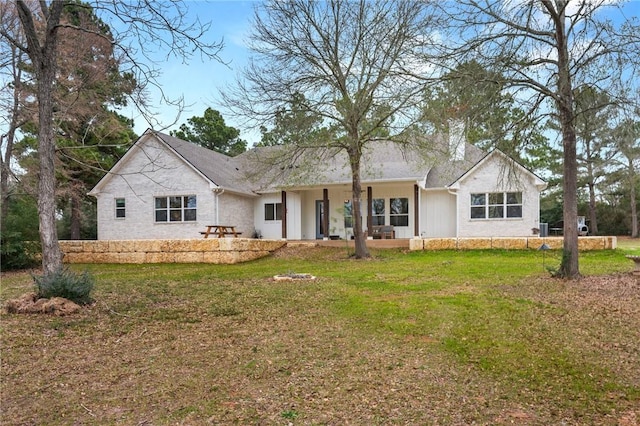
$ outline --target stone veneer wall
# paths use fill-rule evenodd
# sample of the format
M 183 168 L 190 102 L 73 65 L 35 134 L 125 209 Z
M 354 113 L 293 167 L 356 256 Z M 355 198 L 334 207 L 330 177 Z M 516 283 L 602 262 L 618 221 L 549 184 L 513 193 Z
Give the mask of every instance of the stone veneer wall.
M 410 250 L 443 250 L 447 249 L 451 250 L 492 249 L 532 249 L 537 250 L 544 242 L 551 249 L 563 249 L 563 237 L 500 237 L 486 238 L 430 238 L 424 239 L 416 238 L 409 240 Z M 578 243 L 580 251 L 616 249 L 617 245 L 617 238 L 614 236 L 605 236 L 601 237 L 579 237 Z
M 288 244 L 298 244 L 281 240 L 271 240 L 235 238 L 211 239 L 169 240 L 108 240 L 60 241 L 65 263 L 131 263 L 135 264 L 152 263 L 203 263 L 230 264 L 244 262 L 267 256 L 276 250 Z M 534 237 L 504 238 L 429 238 L 425 239 L 415 238 L 409 240 L 410 250 L 448 250 L 497 249 L 530 249 L 537 250 L 544 242 L 552 249 L 563 249 L 563 237 L 550 237 L 546 238 Z M 618 246 L 616 237 L 579 237 L 579 250 L 599 250 L 614 249 Z
M 152 263 L 203 263 L 230 264 L 244 262 L 264 257 L 285 245 L 287 241 L 281 240 L 265 240 L 236 238 L 209 239 L 171 240 L 124 240 L 60 241 L 65 263 L 131 263 L 135 264 Z

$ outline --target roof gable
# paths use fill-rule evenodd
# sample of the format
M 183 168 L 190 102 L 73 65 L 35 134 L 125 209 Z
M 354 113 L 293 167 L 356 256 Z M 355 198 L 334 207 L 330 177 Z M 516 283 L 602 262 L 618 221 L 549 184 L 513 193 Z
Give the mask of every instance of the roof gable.
M 246 181 L 240 178 L 237 162 L 232 158 L 187 141 L 182 140 L 166 134 L 148 129 L 129 149 L 125 154 L 97 184 L 88 194 L 96 195 L 107 182 L 122 169 L 136 152 L 140 148 L 152 138 L 168 149 L 196 173 L 209 182 L 212 188 L 219 188 L 246 195 L 255 195 Z
M 229 191 L 253 195 L 254 193 L 249 183 L 242 176 L 241 171 L 242 163 L 237 159 L 200 146 L 194 143 L 161 133 L 156 132 L 156 136 L 185 160 L 190 165 L 200 172 L 209 180 L 218 187 Z
M 495 149 L 485 155 L 474 165 L 447 186 L 449 188 L 458 190 L 463 182 L 470 177 L 486 164 L 491 161 L 496 161 L 494 160 L 505 162 L 510 167 L 514 167 L 519 172 L 523 173 L 531 179 L 536 187 L 541 191 L 547 186 L 547 183 L 544 181 L 534 173 L 521 164 L 498 149 Z
M 131 145 L 125 153 L 97 183 L 88 194 L 93 196 L 97 195 L 104 186 L 115 176 L 119 175 L 121 171 L 133 156 L 137 155 L 138 150 L 154 135 L 147 130 Z

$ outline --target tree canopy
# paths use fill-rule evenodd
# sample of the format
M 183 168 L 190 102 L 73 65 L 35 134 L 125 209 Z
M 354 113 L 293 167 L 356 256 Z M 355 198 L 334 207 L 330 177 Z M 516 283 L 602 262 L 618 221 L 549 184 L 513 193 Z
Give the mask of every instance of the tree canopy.
M 56 149 L 56 204 L 59 209 L 69 213 L 70 232 L 65 232 L 67 238 L 79 239 L 82 219 L 82 204 L 93 204 L 86 194 L 102 175 L 111 168 L 136 138 L 132 130 L 133 122 L 117 114 L 116 109 L 125 105 L 127 97 L 136 90 L 136 83 L 131 74 L 120 72 L 120 63 L 109 40 L 111 30 L 94 14 L 92 9 L 78 2 L 70 2 L 62 11 L 61 20 L 63 24 L 86 28 L 88 33 L 81 33 L 66 27 L 60 29 L 61 37 L 59 42 L 55 86 L 52 96 L 56 109 L 53 114 Z M 25 137 L 17 144 L 13 155 L 23 171 L 20 181 L 23 190 L 37 197 L 38 155 L 38 116 L 32 112 L 37 110 L 37 87 L 29 77 L 34 72 L 30 62 L 26 61 L 21 64 L 23 80 L 20 84 L 20 110 L 14 113 L 23 119 L 19 129 Z
M 323 120 L 321 116 L 311 111 L 306 105 L 307 99 L 301 94 L 295 94 L 289 103 L 278 108 L 274 115 L 273 124 L 269 129 L 267 126 L 260 126 L 260 130 L 262 135 L 261 140 L 258 146 L 293 145 L 300 144 L 304 141 L 316 140 L 328 136 L 321 133 L 326 129 L 322 127 Z
M 486 150 L 497 148 L 509 155 L 525 166 L 535 170 L 541 170 L 548 167 L 547 160 L 550 147 L 541 127 L 535 119 L 531 119 L 508 91 L 506 78 L 499 72 L 488 69 L 475 60 L 459 64 L 455 69 L 444 74 L 438 83 L 425 92 L 425 103 L 422 121 L 426 126 L 425 131 L 445 134 L 449 132 L 449 127 L 452 122 L 464 123 L 466 141 Z
M 220 112 L 211 108 L 207 108 L 204 112 L 203 117 L 195 116 L 188 119 L 186 124 L 181 124 L 178 131 L 170 131 L 171 135 L 197 144 L 206 148 L 231 156 L 235 156 L 245 151 L 247 147 L 247 142 L 239 138 L 240 132 L 238 129 L 226 125 L 225 121 Z

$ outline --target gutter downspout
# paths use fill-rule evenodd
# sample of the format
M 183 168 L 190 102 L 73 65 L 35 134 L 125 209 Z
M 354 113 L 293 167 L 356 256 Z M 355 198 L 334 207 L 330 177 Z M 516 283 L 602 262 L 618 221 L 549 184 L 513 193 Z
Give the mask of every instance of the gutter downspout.
M 422 212 L 422 193 L 423 185 L 421 185 L 421 181 L 417 181 L 414 185 L 414 189 L 415 193 L 414 198 L 414 202 L 417 204 L 414 208 L 415 216 L 414 220 L 418 221 L 417 228 L 414 224 L 414 238 L 421 238 L 421 234 L 420 229 L 423 224 L 421 220 L 420 220 Z
M 423 179 L 417 180 L 415 184 L 418 194 L 417 193 L 418 212 L 417 216 L 421 219 L 422 213 L 422 199 L 423 191 L 426 191 L 426 181 L 431 170 L 431 168 L 426 174 Z M 414 238 L 423 238 L 422 234 L 424 233 L 426 235 L 428 225 L 428 220 L 419 220 L 419 227 L 426 230 L 421 232 L 421 229 L 418 229 L 417 235 L 414 235 Z M 414 229 L 415 232 L 415 226 Z M 416 232 L 413 233 L 416 234 Z
M 224 189 L 216 188 L 214 190 L 216 204 L 215 209 L 215 222 L 216 224 L 220 224 L 219 217 L 219 198 L 225 191 Z

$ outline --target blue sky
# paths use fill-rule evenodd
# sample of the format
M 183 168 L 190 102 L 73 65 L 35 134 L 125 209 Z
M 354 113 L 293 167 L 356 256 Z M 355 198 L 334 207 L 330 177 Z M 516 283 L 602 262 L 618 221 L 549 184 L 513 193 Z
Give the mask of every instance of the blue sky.
M 164 65 L 158 82 L 169 98 L 174 99 L 183 96 L 187 108 L 180 113 L 176 107 L 159 104 L 160 96 L 156 93 L 150 92 L 151 98 L 157 112 L 156 118 L 160 124 L 153 127 L 157 130 L 169 131 L 176 129 L 189 118 L 202 115 L 208 106 L 220 111 L 228 124 L 237 128 L 241 131 L 240 137 L 248 141 L 250 146 L 260 140 L 259 132 L 246 129 L 234 121 L 230 114 L 225 114 L 224 108 L 219 102 L 218 92 L 225 84 L 232 83 L 239 71 L 246 63 L 249 53 L 246 44 L 255 7 L 258 0 L 195 0 L 186 2 L 191 17 L 197 17 L 204 22 L 211 22 L 211 28 L 208 34 L 208 41 L 224 41 L 224 47 L 220 53 L 220 57 L 228 66 L 214 60 L 204 62 L 198 57 L 194 57 L 187 64 L 178 59 L 171 60 Z M 134 119 L 136 132 L 140 134 L 150 126 L 138 113 L 124 113 Z M 625 6 L 626 17 L 640 16 L 640 0 L 633 0 Z
M 159 104 L 160 97 L 159 93 L 150 92 L 151 99 L 157 112 L 156 119 L 162 124 L 153 128 L 165 131 L 174 130 L 193 116 L 202 116 L 208 106 L 220 111 L 228 124 L 241 130 L 241 137 L 251 144 L 259 141 L 260 135 L 256 132 L 250 132 L 240 127 L 225 115 L 223 107 L 218 103 L 218 90 L 233 81 L 239 70 L 246 64 L 248 53 L 245 44 L 256 1 L 223 0 L 186 2 L 191 17 L 197 17 L 203 22 L 211 22 L 211 27 L 207 37 L 208 41 L 224 41 L 224 47 L 219 55 L 226 65 L 214 60 L 202 61 L 199 56 L 190 59 L 188 63 L 182 63 L 182 59 L 173 59 L 162 66 L 162 74 L 157 81 L 171 100 L 183 96 L 187 107 L 180 115 L 176 124 L 172 125 L 179 112 L 175 107 Z M 134 119 L 135 131 L 141 135 L 150 125 L 137 112 L 125 112 L 127 116 Z

